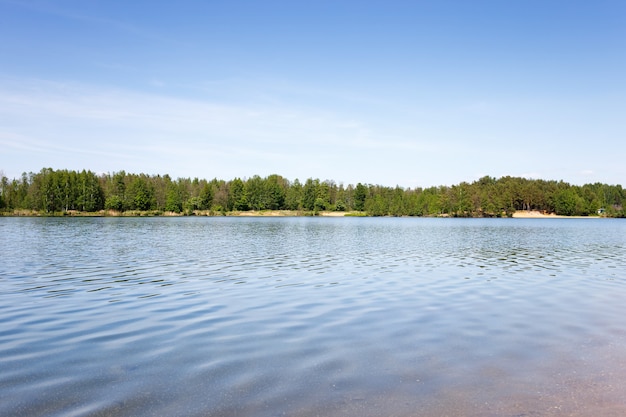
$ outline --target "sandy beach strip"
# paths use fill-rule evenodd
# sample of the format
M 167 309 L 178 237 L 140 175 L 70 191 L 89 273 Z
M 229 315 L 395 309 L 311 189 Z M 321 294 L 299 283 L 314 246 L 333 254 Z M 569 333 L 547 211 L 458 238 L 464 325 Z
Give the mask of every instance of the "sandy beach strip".
M 520 210 L 522 211 L 517 211 L 513 213 L 512 217 L 515 218 L 571 218 L 594 219 L 602 218 L 598 216 L 569 216 L 557 215 L 553 213 L 543 213 L 539 211 L 531 210 L 530 211 L 524 210 Z

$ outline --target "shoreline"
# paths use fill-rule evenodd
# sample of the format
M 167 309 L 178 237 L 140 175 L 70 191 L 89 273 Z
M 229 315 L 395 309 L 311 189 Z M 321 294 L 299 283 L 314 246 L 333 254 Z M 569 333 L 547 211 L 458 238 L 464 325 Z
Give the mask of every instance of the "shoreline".
M 553 219 L 557 218 L 574 219 L 599 219 L 604 217 L 598 216 L 569 216 L 559 215 L 552 213 L 543 213 L 539 211 L 533 210 L 528 211 L 526 210 L 520 210 L 512 213 L 512 218 L 525 219 Z
M 245 217 L 313 217 L 317 216 L 322 217 L 337 217 L 354 216 L 356 212 L 347 212 L 325 211 L 321 211 L 316 213 L 312 212 L 307 212 L 284 210 L 267 210 L 259 211 L 251 210 L 249 211 L 227 212 L 224 216 Z
M 365 212 L 353 211 L 318 211 L 320 212 L 308 211 L 282 210 L 242 211 L 221 212 L 217 211 L 203 211 L 183 212 L 179 213 L 154 210 L 152 211 L 128 211 L 122 212 L 111 210 L 103 210 L 96 212 L 85 212 L 75 211 L 44 213 L 28 210 L 16 210 L 13 212 L 0 212 L 0 217 L 175 217 L 196 216 L 219 217 L 375 217 Z M 509 218 L 522 219 L 597 219 L 608 218 L 605 216 L 571 216 L 559 215 L 552 213 L 545 213 L 534 210 L 528 211 L 524 210 L 520 210 L 513 213 Z M 433 218 L 453 218 L 454 216 L 443 214 L 436 216 L 423 216 Z M 419 216 L 400 216 L 403 217 L 421 217 Z

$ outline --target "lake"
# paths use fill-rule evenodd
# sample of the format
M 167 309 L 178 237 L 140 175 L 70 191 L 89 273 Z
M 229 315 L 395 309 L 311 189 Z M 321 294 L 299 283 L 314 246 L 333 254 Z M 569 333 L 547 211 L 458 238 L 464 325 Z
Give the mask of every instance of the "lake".
M 0 218 L 0 416 L 621 416 L 626 415 L 626 221 L 605 219 L 459 219 L 407 218 L 313 218 L 158 217 L 152 218 Z

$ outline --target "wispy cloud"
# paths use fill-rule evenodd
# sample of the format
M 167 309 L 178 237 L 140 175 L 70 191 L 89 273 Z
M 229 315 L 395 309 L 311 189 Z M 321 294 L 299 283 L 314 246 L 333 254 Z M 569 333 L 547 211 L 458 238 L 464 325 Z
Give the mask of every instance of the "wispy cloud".
M 377 135 L 372 128 L 359 120 L 343 118 L 323 110 L 316 112 L 272 104 L 236 105 L 142 93 L 77 84 L 27 80 L 13 80 L 9 83 L 0 81 L 0 120 L 3 126 L 0 141 L 15 152 L 29 152 L 34 160 L 36 155 L 49 156 L 60 153 L 78 160 L 84 160 L 88 155 L 101 159 L 99 166 L 114 159 L 136 160 L 141 162 L 162 160 L 178 166 L 163 167 L 160 171 L 177 170 L 188 172 L 208 164 L 215 167 L 244 165 L 257 159 L 269 170 L 279 171 L 280 167 L 270 168 L 272 162 L 312 158 L 319 161 L 327 160 L 332 156 L 328 149 L 339 150 L 344 157 L 353 157 L 369 149 L 404 150 L 412 148 L 410 142 L 404 138 Z M 148 168 L 137 167 L 136 170 L 157 169 L 152 165 Z
M 243 146 L 269 144 L 298 145 L 327 144 L 360 147 L 405 149 L 414 146 L 407 138 L 388 133 L 382 136 L 364 122 L 353 119 L 346 119 L 327 111 L 300 110 L 279 105 L 234 105 L 127 91 L 74 84 L 33 81 L 18 86 L 2 84 L 0 79 L 0 117 L 5 118 L 5 126 L 11 126 L 15 129 L 37 130 L 36 126 L 57 127 L 46 132 L 42 128 L 38 132 L 43 138 L 58 134 L 61 130 L 71 141 L 71 136 L 81 130 L 91 129 L 91 134 L 103 138 L 110 134 L 110 140 L 118 140 L 123 144 L 124 138 L 115 139 L 115 136 L 133 136 L 137 139 L 148 138 L 174 139 L 178 141 L 219 141 L 237 138 L 237 142 L 229 142 L 230 147 L 239 142 Z
M 133 172 L 168 173 L 173 176 L 231 177 L 278 173 L 291 178 L 321 177 L 347 183 L 363 182 L 417 186 L 448 184 L 471 180 L 470 173 L 479 172 L 494 176 L 511 175 L 532 178 L 561 179 L 567 171 L 577 180 L 594 175 L 596 160 L 606 161 L 606 156 L 593 158 L 594 149 L 585 154 L 589 172 L 573 171 L 568 161 L 575 160 L 574 149 L 558 147 L 549 135 L 529 135 L 532 131 L 512 132 L 501 124 L 492 126 L 486 118 L 478 124 L 453 114 L 449 121 L 439 112 L 434 118 L 393 114 L 396 108 L 382 109 L 382 114 L 374 114 L 378 108 L 365 106 L 357 111 L 342 112 L 345 103 L 335 107 L 290 100 L 288 96 L 276 95 L 273 100 L 227 100 L 166 95 L 167 88 L 148 93 L 86 84 L 0 77 L 0 140 L 3 150 L 0 168 L 10 177 L 46 166 L 73 169 L 91 169 L 98 172 L 124 170 Z M 563 155 L 556 167 L 553 155 L 558 151 Z

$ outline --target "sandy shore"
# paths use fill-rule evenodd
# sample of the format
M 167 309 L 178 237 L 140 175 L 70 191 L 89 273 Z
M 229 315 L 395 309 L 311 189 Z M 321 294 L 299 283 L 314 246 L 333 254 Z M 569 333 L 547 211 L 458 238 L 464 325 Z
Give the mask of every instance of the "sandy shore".
M 537 211 L 529 211 L 523 210 L 521 211 L 517 211 L 511 216 L 514 218 L 575 218 L 592 219 L 596 219 L 601 218 L 598 216 L 567 216 L 557 215 L 552 213 L 548 214 Z

